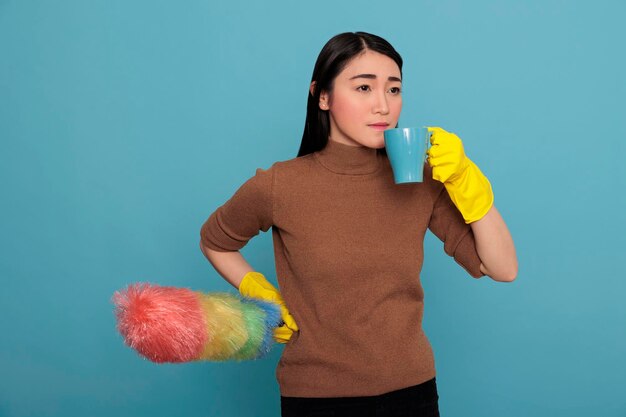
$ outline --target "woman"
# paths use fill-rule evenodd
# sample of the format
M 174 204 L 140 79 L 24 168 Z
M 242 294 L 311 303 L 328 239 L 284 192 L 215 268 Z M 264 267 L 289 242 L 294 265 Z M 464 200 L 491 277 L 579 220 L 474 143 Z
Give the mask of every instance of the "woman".
M 276 372 L 280 388 L 282 416 L 358 415 L 439 416 L 433 351 L 422 329 L 423 293 L 419 278 L 423 259 L 423 238 L 428 228 L 444 242 L 444 250 L 475 278 L 487 275 L 498 281 L 512 281 L 518 272 L 514 246 L 506 226 L 494 206 L 490 183 L 464 154 L 460 138 L 439 128 L 434 128 L 423 183 L 396 185 L 384 148 L 383 130 L 396 127 L 402 106 L 402 59 L 389 43 L 378 36 L 361 32 L 336 35 L 324 46 L 316 62 L 309 91 L 306 123 L 298 158 L 274 163 L 268 170 L 260 169 L 208 218 L 201 230 L 201 250 L 220 274 L 246 296 L 280 302 L 284 324 L 275 331 L 276 340 L 286 344 Z M 260 272 L 255 271 L 238 252 L 253 236 L 272 227 L 279 293 Z

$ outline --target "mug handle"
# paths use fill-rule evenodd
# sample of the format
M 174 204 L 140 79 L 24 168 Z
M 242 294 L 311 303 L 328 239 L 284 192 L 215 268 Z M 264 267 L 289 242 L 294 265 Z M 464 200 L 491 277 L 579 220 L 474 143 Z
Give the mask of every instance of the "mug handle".
M 428 126 L 425 126 L 425 129 L 426 127 L 428 135 L 427 133 L 426 148 L 425 146 L 426 152 L 425 161 L 428 161 L 428 153 L 427 153 L 431 146 L 431 142 L 430 140 L 432 136 L 434 133 L 434 131 L 429 130 Z

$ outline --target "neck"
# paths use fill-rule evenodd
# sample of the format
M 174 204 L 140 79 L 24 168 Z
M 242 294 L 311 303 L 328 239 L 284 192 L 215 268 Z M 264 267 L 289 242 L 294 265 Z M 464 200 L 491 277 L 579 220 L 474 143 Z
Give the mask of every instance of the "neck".
M 361 175 L 373 173 L 377 171 L 380 165 L 381 161 L 376 149 L 362 146 L 353 146 L 334 141 L 330 137 L 325 148 L 315 153 L 316 158 L 324 167 L 333 172 L 341 174 Z

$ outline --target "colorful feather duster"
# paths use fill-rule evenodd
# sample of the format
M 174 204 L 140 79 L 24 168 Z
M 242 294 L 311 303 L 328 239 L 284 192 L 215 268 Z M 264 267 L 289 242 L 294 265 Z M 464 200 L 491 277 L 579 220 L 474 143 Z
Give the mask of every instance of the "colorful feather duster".
M 274 344 L 273 331 L 281 321 L 280 307 L 276 304 L 238 296 L 227 293 L 202 293 L 183 288 L 161 286 L 145 283 L 130 284 L 126 289 L 114 293 L 112 300 L 114 304 L 118 330 L 124 338 L 125 343 L 147 359 L 157 363 L 176 363 L 202 360 L 213 361 L 256 359 L 265 356 Z

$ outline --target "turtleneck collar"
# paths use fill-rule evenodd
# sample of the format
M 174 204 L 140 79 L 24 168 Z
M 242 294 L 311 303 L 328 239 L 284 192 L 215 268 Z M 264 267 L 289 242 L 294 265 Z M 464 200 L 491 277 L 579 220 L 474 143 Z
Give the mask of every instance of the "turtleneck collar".
M 352 146 L 337 142 L 329 138 L 328 143 L 325 148 L 314 153 L 317 160 L 326 168 L 331 171 L 339 174 L 360 175 L 370 174 L 376 172 L 382 163 L 376 149 L 362 146 Z

